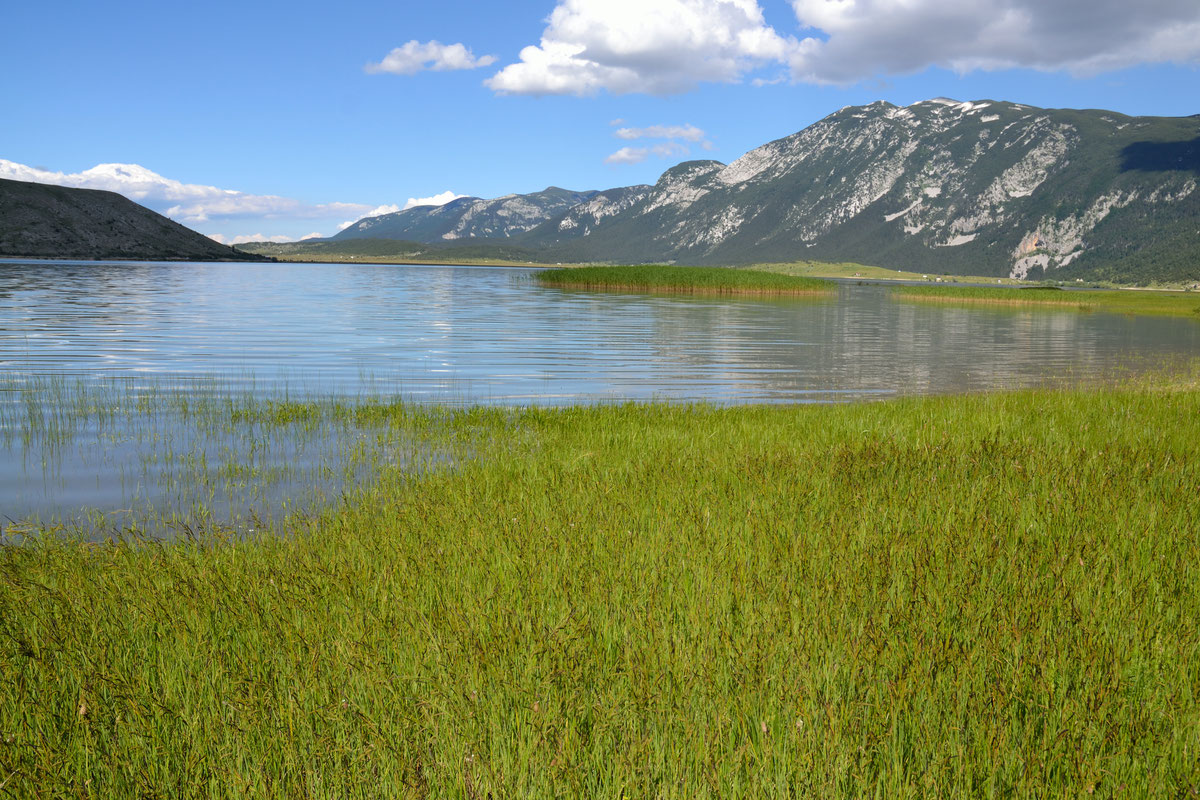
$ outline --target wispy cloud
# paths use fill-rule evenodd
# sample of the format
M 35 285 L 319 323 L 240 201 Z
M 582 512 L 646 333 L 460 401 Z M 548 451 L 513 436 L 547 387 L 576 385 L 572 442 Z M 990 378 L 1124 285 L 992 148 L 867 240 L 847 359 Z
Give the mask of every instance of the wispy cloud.
M 669 158 L 690 155 L 690 148 L 685 142 L 698 143 L 706 150 L 712 150 L 714 145 L 706 139 L 706 134 L 702 129 L 690 124 L 684 125 L 655 125 L 644 127 L 623 127 L 613 132 L 614 136 L 620 139 L 631 141 L 642 139 L 662 139 L 667 141 L 648 147 L 623 147 L 605 158 L 604 163 L 611 164 L 636 164 L 646 160 L 651 154 L 662 158 Z
M 446 45 L 434 40 L 423 43 L 416 40 L 412 40 L 390 51 L 380 62 L 368 64 L 365 69 L 369 73 L 387 73 L 401 75 L 412 75 L 425 70 L 436 71 L 467 70 L 490 66 L 496 62 L 496 56 L 486 55 L 476 58 L 470 49 L 460 43 Z
M 690 149 L 686 146 L 677 142 L 672 141 L 653 146 L 650 151 L 661 158 L 667 158 L 679 156 L 685 156 L 690 154 Z
M 633 128 L 627 127 L 621 128 L 614 132 L 615 137 L 627 140 L 634 140 L 642 138 L 667 139 L 680 139 L 686 141 L 699 142 L 705 139 L 706 135 L 704 131 L 691 124 L 669 126 L 657 125 L 641 128 Z
M 646 160 L 650 153 L 650 148 L 641 148 L 623 147 L 605 158 L 603 163 L 618 165 L 636 164 Z
M 228 245 L 234 245 L 243 244 L 251 242 L 266 242 L 281 243 L 293 241 L 291 237 L 280 235 L 269 236 L 261 233 L 246 235 L 239 235 L 231 237 L 227 237 L 221 234 L 208 234 L 208 237 L 221 244 Z M 320 234 L 314 234 L 303 238 L 315 238 L 320 236 Z

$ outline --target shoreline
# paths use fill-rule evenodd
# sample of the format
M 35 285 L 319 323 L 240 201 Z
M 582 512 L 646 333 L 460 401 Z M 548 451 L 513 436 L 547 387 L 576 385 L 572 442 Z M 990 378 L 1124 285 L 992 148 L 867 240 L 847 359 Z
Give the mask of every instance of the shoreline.
M 958 285 L 1001 288 L 1031 288 L 1045 285 L 1047 281 L 1026 281 L 982 275 L 957 275 L 911 272 L 867 265 L 851 265 L 854 271 L 849 271 L 841 264 L 818 262 L 774 262 L 766 263 L 720 265 L 713 268 L 738 271 L 756 270 L 794 276 L 831 280 L 886 284 L 909 283 L 916 286 L 951 287 Z M 1 255 L 0 263 L 27 261 L 109 263 L 259 263 L 327 265 L 365 264 L 387 266 L 501 267 L 519 269 L 574 269 L 616 265 L 581 262 L 555 263 L 476 258 L 442 260 L 375 257 L 312 258 L 269 255 L 258 255 L 248 251 L 240 251 L 247 259 L 195 259 L 107 258 L 103 259 L 63 256 L 31 256 Z M 1049 280 L 1051 284 L 1066 291 L 1125 291 L 1188 294 L 1194 291 L 1190 286 L 1174 284 L 1166 286 L 1141 286 L 1130 284 L 1105 284 L 1098 282 L 1077 286 Z
M 1110 313 L 1140 316 L 1169 316 L 1200 320 L 1200 294 L 1189 292 L 1144 291 L 1040 288 L 1022 288 L 931 286 L 906 286 L 892 289 L 891 294 L 897 301 L 930 304 L 1076 311 L 1082 313 Z

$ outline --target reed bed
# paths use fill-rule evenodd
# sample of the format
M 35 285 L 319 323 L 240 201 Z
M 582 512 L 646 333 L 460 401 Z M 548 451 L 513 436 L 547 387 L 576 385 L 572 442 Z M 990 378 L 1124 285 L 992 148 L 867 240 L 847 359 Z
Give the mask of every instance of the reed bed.
M 1181 316 L 1200 319 L 1200 295 L 1188 292 L 1162 292 L 1143 290 L 1116 290 L 1108 291 L 1064 290 L 1051 287 L 1000 288 L 982 287 L 924 286 L 905 286 L 892 289 L 892 294 L 897 299 L 920 302 L 1061 309 L 1127 314 Z
M 541 271 L 535 275 L 536 282 L 545 287 L 598 290 L 695 294 L 777 296 L 815 296 L 833 294 L 836 290 L 833 283 L 819 279 L 793 276 L 772 272 L 714 267 L 690 267 L 655 265 L 636 266 L 600 266 L 556 269 Z
M 362 406 L 353 413 L 402 428 L 435 427 L 461 454 L 450 468 L 419 472 L 388 467 L 320 515 L 253 538 L 198 537 L 170 544 L 147 540 L 91 544 L 46 533 L 0 549 L 0 797 L 661 798 L 816 797 L 1191 797 L 1200 782 L 1200 391 L 1178 386 L 1012 393 L 803 408 L 623 405 L 554 409 L 448 411 L 431 419 L 405 405 Z M 297 404 L 287 415 L 327 413 Z

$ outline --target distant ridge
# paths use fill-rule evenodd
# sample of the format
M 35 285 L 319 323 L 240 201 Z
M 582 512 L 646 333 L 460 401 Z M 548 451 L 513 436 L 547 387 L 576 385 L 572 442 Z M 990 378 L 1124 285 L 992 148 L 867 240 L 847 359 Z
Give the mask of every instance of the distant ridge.
M 161 260 L 228 261 L 263 260 L 261 256 L 245 253 L 218 243 L 116 193 L 0 179 L 0 256 L 49 258 Z
M 542 261 L 719 264 L 809 260 L 850 261 L 924 272 L 1059 279 L 1101 279 L 1135 283 L 1200 279 L 1200 117 L 1131 117 L 1105 110 L 1044 109 L 1004 101 L 933 98 L 902 108 L 883 101 L 843 109 L 790 136 L 765 144 L 727 165 L 716 161 L 690 161 L 668 169 L 654 185 L 575 193 L 558 190 L 486 200 L 465 197 L 444 206 L 418 208 L 360 221 L 334 239 L 402 239 L 434 245 L 473 242 L 481 246 L 501 240 Z
M 385 215 L 365 218 L 332 237 L 336 240 L 375 238 L 413 240 L 431 243 L 478 239 L 506 239 L 525 233 L 548 219 L 592 198 L 597 193 L 593 191 L 579 192 L 552 186 L 542 191 L 528 194 L 515 194 L 489 200 L 473 197 L 458 198 L 440 206 L 419 206 Z

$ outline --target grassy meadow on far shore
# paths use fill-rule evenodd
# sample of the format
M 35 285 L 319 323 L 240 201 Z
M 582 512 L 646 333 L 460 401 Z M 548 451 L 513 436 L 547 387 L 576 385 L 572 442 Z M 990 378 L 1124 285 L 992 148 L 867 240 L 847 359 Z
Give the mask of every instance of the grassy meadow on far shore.
M 942 281 L 966 283 L 984 283 L 1009 286 L 1018 286 L 1024 283 L 1013 279 L 980 276 L 950 275 L 938 273 L 919 273 L 849 262 L 796 261 L 790 262 L 752 264 L 738 269 L 752 269 L 802 277 L 852 279 L 875 281 Z
M 709 294 L 789 295 L 822 295 L 834 292 L 836 287 L 828 281 L 769 272 L 718 267 L 694 267 L 663 265 L 639 265 L 635 266 L 602 266 L 574 267 L 541 271 L 533 275 L 537 284 L 548 287 L 627 291 Z
M 777 407 L 635 404 L 547 409 L 446 409 L 370 404 L 357 408 L 265 404 L 254 416 L 266 437 L 272 423 L 318 425 L 324 413 L 387 427 L 403 442 L 430 436 L 450 457 L 420 471 L 380 459 L 378 474 L 314 517 L 293 517 L 273 533 L 228 538 L 213 532 L 172 543 L 131 539 L 95 544 L 51 532 L 0 545 L 0 797 L 675 798 L 844 797 L 1190 797 L 1200 789 L 1200 395 L 1194 373 L 1129 387 L 1023 391 L 832 406 Z M 234 406 L 211 413 L 241 419 Z
M 1123 314 L 1183 316 L 1200 320 L 1200 293 L 1141 290 L 1110 290 L 1104 291 L 1066 290 L 1050 287 L 1008 288 L 934 286 L 905 286 L 892 289 L 893 296 L 901 300 L 936 303 L 1071 309 L 1088 312 L 1095 311 Z

